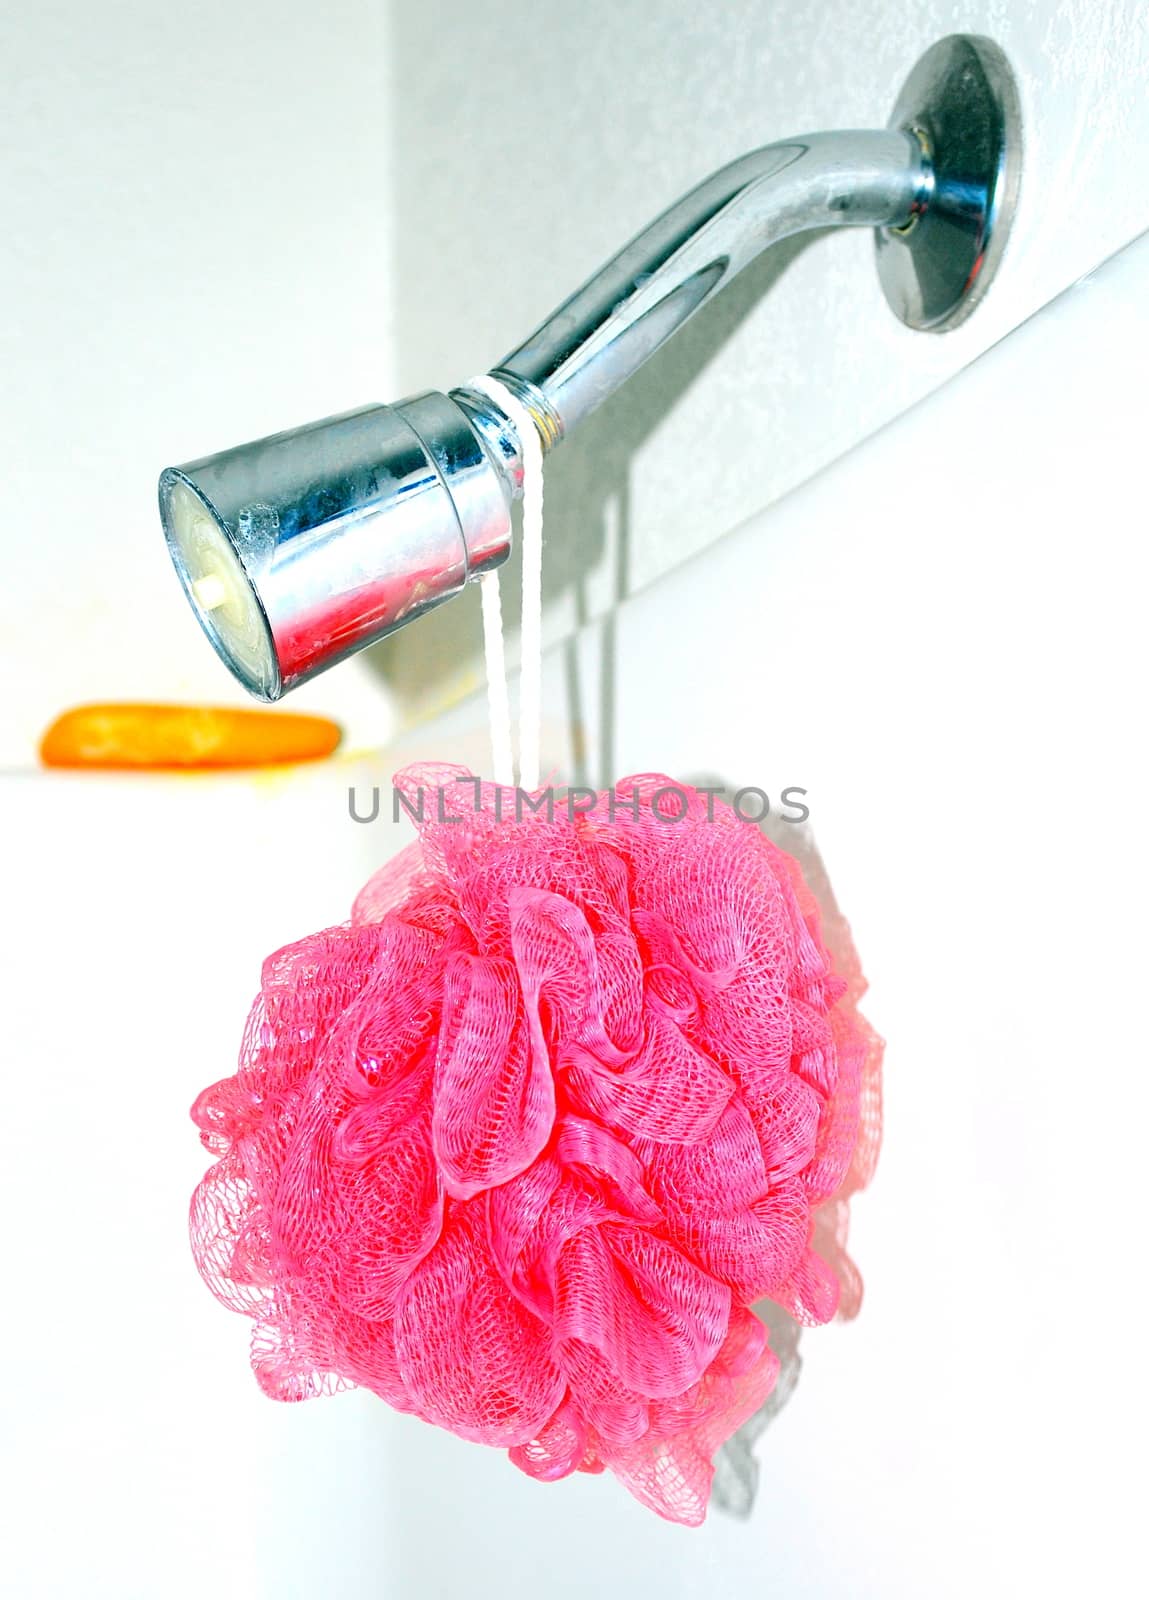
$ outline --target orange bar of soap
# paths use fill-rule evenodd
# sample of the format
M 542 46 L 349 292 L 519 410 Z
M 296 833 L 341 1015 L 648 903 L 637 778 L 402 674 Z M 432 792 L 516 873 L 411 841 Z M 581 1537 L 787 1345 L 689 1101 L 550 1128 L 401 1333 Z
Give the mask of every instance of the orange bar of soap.
M 186 769 L 253 767 L 321 759 L 334 751 L 342 738 L 339 726 L 325 717 L 282 712 L 158 704 L 109 703 L 80 706 L 62 714 L 48 729 L 39 745 L 42 764 L 55 768 Z

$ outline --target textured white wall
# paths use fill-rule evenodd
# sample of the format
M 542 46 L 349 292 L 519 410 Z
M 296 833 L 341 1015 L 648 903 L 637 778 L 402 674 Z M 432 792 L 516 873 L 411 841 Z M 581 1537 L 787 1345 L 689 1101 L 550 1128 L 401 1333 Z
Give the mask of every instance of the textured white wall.
M 450 385 L 500 357 L 654 214 L 715 167 L 757 145 L 819 127 L 882 126 L 915 59 L 950 31 L 985 32 L 1006 49 L 1020 80 L 1026 147 L 1021 204 L 1009 252 L 988 299 L 966 326 L 946 336 L 912 334 L 893 318 L 879 290 L 868 233 L 844 233 L 778 247 L 728 289 L 548 462 L 548 575 L 552 636 L 666 571 L 796 485 L 932 389 L 1081 274 L 1149 226 L 1149 11 L 1141 0 L 933 0 L 907 7 L 888 0 L 825 0 L 803 5 L 751 0 L 699 6 L 696 0 L 585 0 L 561 7 L 530 0 L 441 0 L 394 9 L 397 365 L 401 389 Z M 478 635 L 478 608 L 472 596 L 383 645 L 378 654 L 410 705 L 428 703 L 467 681 Z M 890 501 L 904 507 L 910 488 L 891 483 Z

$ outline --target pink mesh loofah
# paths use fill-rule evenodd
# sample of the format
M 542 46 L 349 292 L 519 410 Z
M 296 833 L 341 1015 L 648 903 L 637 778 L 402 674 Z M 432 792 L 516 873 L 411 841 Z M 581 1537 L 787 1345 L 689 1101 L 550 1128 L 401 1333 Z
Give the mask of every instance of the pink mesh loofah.
M 586 812 L 515 815 L 514 795 L 450 767 L 410 769 L 394 780 L 412 808 L 424 807 L 418 839 L 361 891 L 350 923 L 304 939 L 268 959 L 236 1073 L 202 1093 L 192 1114 L 217 1158 L 192 1199 L 191 1241 L 204 1278 L 223 1302 L 254 1317 L 253 1368 L 268 1395 L 292 1400 L 356 1384 L 467 1439 L 504 1447 L 521 1470 L 542 1480 L 609 1467 L 638 1499 L 669 1519 L 694 1525 L 704 1518 L 716 1448 L 766 1400 L 778 1367 L 751 1302 L 768 1296 L 805 1324 L 829 1320 L 839 1303 L 839 1276 L 812 1247 L 817 1207 L 826 1238 L 842 1243 L 841 1197 L 866 1178 L 874 1153 L 865 1098 L 873 1086 L 878 1044 L 854 1009 L 861 977 L 832 975 L 813 899 L 795 862 L 724 805 L 685 787 L 686 816 L 668 823 L 650 805 L 666 778 L 632 777 Z

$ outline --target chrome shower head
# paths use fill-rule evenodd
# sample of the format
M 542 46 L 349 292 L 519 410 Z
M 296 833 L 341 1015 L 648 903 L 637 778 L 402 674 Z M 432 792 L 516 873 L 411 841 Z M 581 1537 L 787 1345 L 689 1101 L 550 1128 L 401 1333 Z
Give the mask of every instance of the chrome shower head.
M 876 228 L 880 279 L 891 308 L 911 327 L 939 331 L 961 322 L 984 292 L 999 262 L 1016 200 L 1020 160 L 1019 105 L 1010 69 L 999 49 L 988 40 L 959 34 L 938 42 L 918 63 L 901 93 L 890 130 L 815 134 L 760 149 L 723 168 L 655 220 L 491 372 L 522 400 L 548 449 L 612 393 L 699 308 L 770 244 L 801 231 L 835 225 Z M 500 564 L 510 552 L 510 507 L 521 486 L 521 462 L 515 428 L 487 395 L 461 387 L 446 395 L 430 391 L 392 406 L 372 405 L 163 471 L 160 481 L 160 513 L 174 564 L 198 618 L 224 662 L 255 696 L 269 701 L 460 592 L 467 580 Z
M 368 406 L 163 471 L 159 488 L 161 519 L 175 568 L 203 627 L 220 656 L 252 694 L 268 702 L 457 593 L 468 579 L 505 560 L 509 550 L 509 490 L 469 418 L 455 400 L 431 391 L 393 406 Z

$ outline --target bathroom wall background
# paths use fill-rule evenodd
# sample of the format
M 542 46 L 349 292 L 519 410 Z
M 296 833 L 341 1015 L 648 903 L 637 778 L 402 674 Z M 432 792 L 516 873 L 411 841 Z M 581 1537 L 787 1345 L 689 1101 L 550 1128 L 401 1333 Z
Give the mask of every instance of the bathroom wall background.
M 390 13 L 380 0 L 332 0 L 320 7 L 294 0 L 200 0 L 156 6 L 149 0 L 0 0 L 0 182 L 5 218 L 0 238 L 0 424 L 5 568 L 0 588 L 0 765 L 31 765 L 38 734 L 63 705 L 98 698 L 172 698 L 249 703 L 211 651 L 178 591 L 158 529 L 154 486 L 158 467 L 391 393 Z M 387 703 L 373 674 L 355 665 L 298 700 L 362 723 L 373 743 L 387 737 Z
M 61 705 L 88 697 L 157 695 L 242 702 L 178 595 L 158 533 L 153 500 L 157 467 L 350 405 L 459 381 L 498 357 L 653 214 L 713 167 L 756 144 L 814 127 L 881 124 L 915 56 L 949 30 L 981 30 L 1002 42 L 1020 75 L 1028 150 L 1015 241 L 992 294 L 966 328 L 940 339 L 907 333 L 881 300 L 867 235 L 839 235 L 776 251 L 737 283 L 552 459 L 549 483 L 549 626 L 552 639 L 646 583 L 771 502 L 940 383 L 1059 290 L 1148 225 L 1149 13 L 1137 0 L 939 0 L 906 9 L 883 0 L 826 0 L 814 7 L 741 0 L 704 8 L 685 0 L 585 0 L 561 7 L 530 0 L 430 0 L 417 6 L 378 0 L 207 0 L 158 8 L 143 0 L 51 0 L 34 8 L 6 0 L 0 11 L 6 228 L 0 242 L 0 348 L 6 578 L 0 589 L 0 670 L 19 690 L 0 707 L 0 764 L 30 764 L 39 730 Z M 471 595 L 295 697 L 345 719 L 357 743 L 372 744 L 475 683 L 478 610 Z M 891 504 L 906 507 L 910 483 L 890 485 Z

